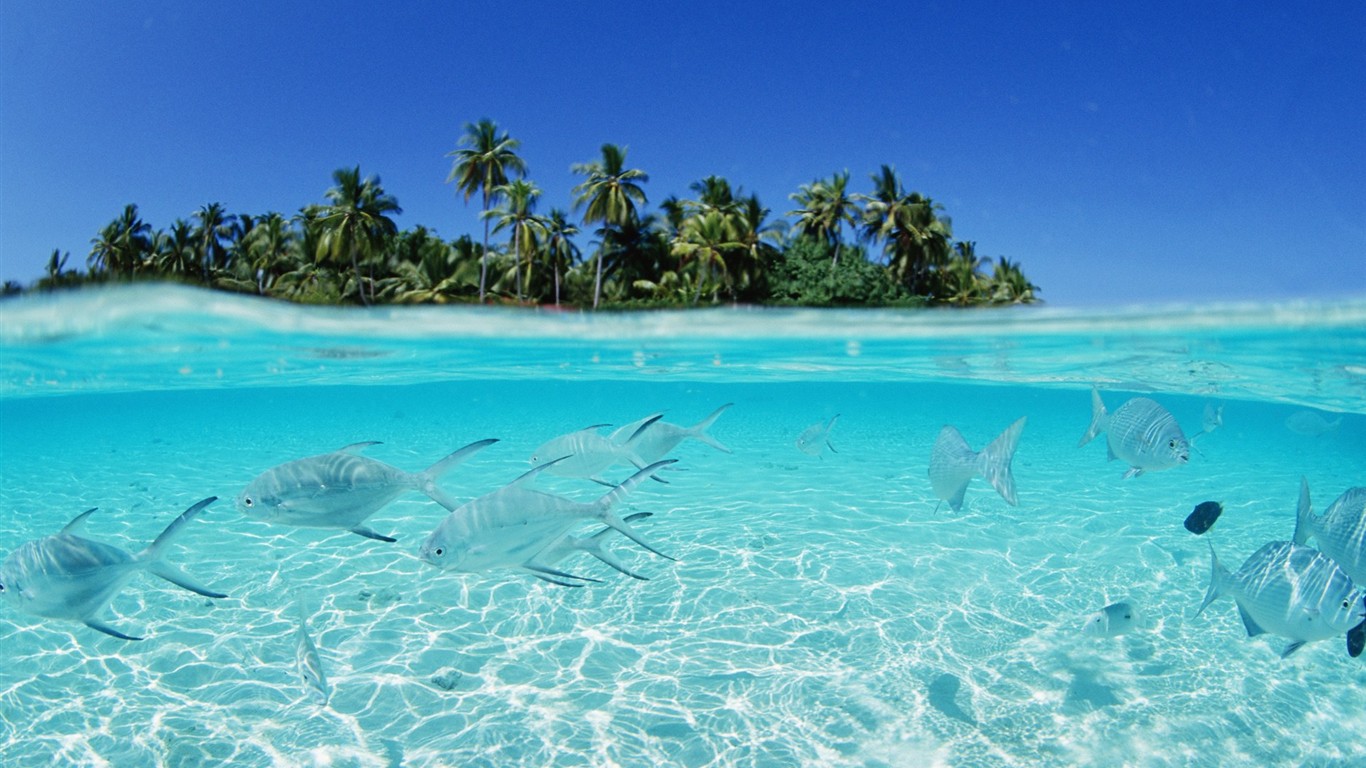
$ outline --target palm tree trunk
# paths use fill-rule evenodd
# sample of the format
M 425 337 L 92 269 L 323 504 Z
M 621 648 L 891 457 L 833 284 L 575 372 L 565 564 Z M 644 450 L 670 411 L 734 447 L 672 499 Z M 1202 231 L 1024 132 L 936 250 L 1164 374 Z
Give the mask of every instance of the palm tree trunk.
M 600 296 L 602 273 L 603 251 L 600 250 L 597 258 L 595 282 L 593 306 L 594 311 L 598 308 Z
M 363 306 L 370 306 L 365 294 L 363 278 L 359 266 L 356 247 L 353 241 L 350 250 L 350 254 L 357 283 L 357 290 Z
M 479 287 L 479 301 L 482 305 L 485 299 L 485 294 L 489 229 L 489 224 L 487 216 L 489 201 L 488 190 L 485 189 L 483 195 L 484 227 L 483 250 L 481 254 L 480 276 Z
M 557 308 L 560 304 L 560 272 L 557 265 L 554 270 L 555 305 Z
M 520 227 L 514 224 L 514 268 L 516 283 L 517 300 L 520 303 L 523 297 L 521 272 Z

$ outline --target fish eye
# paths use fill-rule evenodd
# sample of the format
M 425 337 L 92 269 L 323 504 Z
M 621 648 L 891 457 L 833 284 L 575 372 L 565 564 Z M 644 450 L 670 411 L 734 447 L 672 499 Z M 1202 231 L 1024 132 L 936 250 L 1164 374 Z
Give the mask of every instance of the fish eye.
M 2 593 L 5 591 L 5 587 L 3 583 L 0 583 L 0 593 Z
M 244 505 L 249 508 L 253 506 L 254 502 L 250 497 L 244 498 Z
M 1349 609 L 1351 605 L 1350 599 L 1344 599 L 1342 602 L 1342 607 L 1345 609 Z M 0 584 L 0 591 L 3 591 L 3 586 Z
M 439 557 L 443 555 L 444 553 L 444 549 L 442 548 L 437 548 L 435 551 L 435 555 Z
M 1169 441 L 1169 448 L 1175 449 L 1177 446 L 1177 442 L 1174 438 Z

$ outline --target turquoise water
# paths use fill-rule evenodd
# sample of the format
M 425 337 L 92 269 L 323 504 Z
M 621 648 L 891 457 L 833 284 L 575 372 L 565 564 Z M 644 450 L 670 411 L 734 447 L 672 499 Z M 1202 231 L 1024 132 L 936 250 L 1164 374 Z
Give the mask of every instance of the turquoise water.
M 1366 757 L 1366 658 L 1349 659 L 1340 639 L 1314 643 L 1283 660 L 1279 638 L 1247 638 L 1230 599 L 1193 618 L 1209 580 L 1208 540 L 1235 567 L 1265 541 L 1290 538 L 1301 476 L 1309 480 L 1317 512 L 1366 473 L 1366 302 L 1088 311 L 929 313 L 726 311 L 617 316 L 440 309 L 345 311 L 299 308 L 185 290 L 142 288 L 0 302 L 0 555 L 96 506 L 85 535 L 137 552 L 193 501 L 220 496 L 173 546 L 169 559 L 230 598 L 213 602 L 145 574 L 132 580 L 102 617 L 148 639 L 135 643 L 0 607 L 0 764 L 185 765 L 783 765 L 1360 764 Z M 512 572 L 444 573 L 417 560 L 416 548 L 447 512 L 419 493 L 406 494 L 368 521 L 400 540 L 392 545 L 342 532 L 276 527 L 240 516 L 231 500 L 258 473 L 283 462 L 377 439 L 366 455 L 414 472 L 475 439 L 501 439 L 456 468 L 441 484 L 461 501 L 498 489 L 528 469 L 529 455 L 549 438 L 594 424 L 624 424 L 654 412 L 687 426 L 733 402 L 710 431 L 732 454 L 689 440 L 674 452 L 678 470 L 632 491 L 619 513 L 652 512 L 637 528 L 676 563 L 651 555 L 615 534 L 607 546 L 647 581 L 633 580 L 582 554 L 561 566 L 602 582 L 570 590 Z M 1223 426 L 1198 440 L 1189 465 L 1125 480 L 1099 440 L 1079 449 L 1095 384 L 1111 410 L 1135 394 L 1157 398 L 1193 436 L 1207 404 L 1224 405 Z M 1014 462 L 1018 507 L 974 479 L 960 513 L 937 503 L 926 475 L 931 448 L 942 425 L 954 424 L 976 450 L 1020 416 L 1029 417 Z M 300 599 L 333 692 L 326 708 L 315 703 L 296 668 L 295 643 Z M 1120 599 L 1138 607 L 1139 627 L 1112 638 L 1081 633 L 1087 615 Z M 1206 537 L 1191 536 L 1181 522 L 1203 500 L 1221 500 L 1227 511 Z M 540 476 L 536 487 L 586 502 L 607 490 L 584 479 Z M 797 435 L 838 413 L 829 449 L 815 457 L 796 450 Z M 1317 434 L 1301 425 L 1306 408 L 1340 424 Z

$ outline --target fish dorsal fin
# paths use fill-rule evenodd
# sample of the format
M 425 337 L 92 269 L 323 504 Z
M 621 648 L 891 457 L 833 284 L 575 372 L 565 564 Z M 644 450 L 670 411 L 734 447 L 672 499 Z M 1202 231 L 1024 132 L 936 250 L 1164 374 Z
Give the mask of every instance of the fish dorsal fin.
M 1242 620 L 1249 637 L 1254 637 L 1264 633 L 1265 631 L 1246 611 L 1240 603 L 1238 606 L 1240 616 Z
M 59 533 L 64 534 L 74 535 L 79 533 L 83 530 L 85 522 L 91 514 L 95 512 L 99 508 L 91 508 L 71 520 Z
M 600 429 L 611 426 L 611 424 L 603 423 L 589 426 L 575 431 L 569 434 L 595 433 Z
M 539 474 L 554 465 L 571 457 L 571 455 L 566 455 L 538 465 L 517 478 L 506 486 L 508 488 L 519 487 L 528 484 Z
M 369 447 L 381 444 L 381 441 L 365 441 L 351 444 L 338 449 L 337 453 L 348 453 L 357 454 Z
M 660 420 L 665 415 L 661 412 L 653 415 L 641 421 L 639 425 L 636 429 L 624 442 L 628 445 L 639 437 L 652 425 Z
M 1316 520 L 1312 512 L 1309 486 L 1306 478 L 1302 475 L 1300 493 L 1297 505 L 1296 524 L 1292 538 L 1294 544 L 1306 545 L 1314 534 Z

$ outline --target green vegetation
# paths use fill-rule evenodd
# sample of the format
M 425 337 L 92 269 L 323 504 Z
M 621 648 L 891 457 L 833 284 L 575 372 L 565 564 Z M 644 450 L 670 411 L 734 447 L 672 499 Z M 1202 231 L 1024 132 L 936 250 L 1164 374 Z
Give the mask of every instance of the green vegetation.
M 402 209 L 376 176 L 362 177 L 359 167 L 337 170 L 321 204 L 305 205 L 295 216 L 231 214 L 214 202 L 156 231 L 131 204 L 92 239 L 85 272 L 68 267 L 70 253 L 52 252 L 45 275 L 29 289 L 46 290 L 133 280 L 173 281 L 312 304 L 516 303 L 625 308 L 706 306 L 733 303 L 797 306 L 963 306 L 1036 302 L 1038 289 L 1012 260 L 980 257 L 973 242 L 953 240 L 951 221 L 931 198 L 907 191 L 893 167 L 885 165 L 872 175 L 870 194 L 850 193 L 848 170 L 802 186 L 792 196 L 791 225 L 723 178 L 710 175 L 689 186 L 693 199 L 664 198 L 655 213 L 646 211 L 648 174 L 626 164 L 627 148 L 604 143 L 599 160 L 570 166 L 584 180 L 572 189 L 577 220 L 594 237 L 587 252 L 580 251 L 575 215 L 556 209 L 543 216 L 534 210 L 543 191 L 528 178 L 517 141 L 488 119 L 465 125 L 448 178 L 468 203 L 477 192 L 481 198 L 482 243 L 465 234 L 448 241 L 422 225 L 400 232 L 393 219 Z M 24 290 L 7 282 L 5 295 Z

